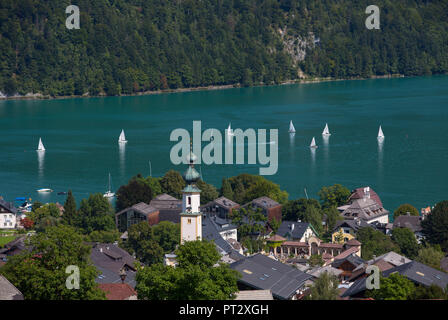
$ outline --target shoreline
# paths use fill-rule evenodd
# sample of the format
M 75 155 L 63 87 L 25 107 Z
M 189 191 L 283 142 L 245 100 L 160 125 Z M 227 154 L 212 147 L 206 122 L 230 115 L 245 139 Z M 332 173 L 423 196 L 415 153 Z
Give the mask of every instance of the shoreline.
M 131 94 L 123 94 L 114 96 L 110 96 L 103 94 L 93 96 L 88 94 L 67 96 L 46 96 L 40 93 L 31 93 L 21 96 L 0 96 L 0 101 L 17 100 L 51 100 L 64 99 L 87 98 L 121 97 L 128 97 L 152 95 L 172 93 L 180 93 L 202 91 L 225 90 L 225 89 L 240 88 L 271 87 L 281 85 L 304 84 L 308 84 L 328 82 L 362 80 L 380 79 L 403 78 L 407 77 L 401 74 L 400 74 L 387 74 L 389 75 L 373 76 L 366 78 L 359 77 L 345 78 L 334 78 L 330 77 L 322 78 L 318 77 L 314 78 L 308 78 L 293 80 L 287 80 L 277 84 L 265 84 L 261 83 L 246 87 L 241 85 L 240 83 L 224 85 L 217 85 L 187 88 L 170 89 L 149 91 L 142 92 Z

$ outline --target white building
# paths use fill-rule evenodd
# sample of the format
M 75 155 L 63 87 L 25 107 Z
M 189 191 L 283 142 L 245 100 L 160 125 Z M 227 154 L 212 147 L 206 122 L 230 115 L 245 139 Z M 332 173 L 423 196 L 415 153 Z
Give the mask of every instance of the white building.
M 15 207 L 10 203 L 5 202 L 4 200 L 0 199 L 0 229 L 15 229 L 17 225 L 17 219 L 16 215 L 17 211 Z

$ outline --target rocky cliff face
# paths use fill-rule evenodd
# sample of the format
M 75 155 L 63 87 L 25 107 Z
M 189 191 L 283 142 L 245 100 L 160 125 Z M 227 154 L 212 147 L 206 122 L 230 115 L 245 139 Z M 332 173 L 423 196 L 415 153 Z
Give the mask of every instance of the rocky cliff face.
M 313 34 L 315 33 L 310 32 L 306 35 L 293 35 L 289 34 L 286 27 L 283 29 L 279 29 L 278 31 L 281 37 L 285 50 L 293 60 L 294 66 L 298 68 L 298 74 L 300 78 L 306 77 L 302 70 L 298 67 L 299 63 L 305 59 L 306 55 L 308 49 L 313 49 L 321 40 Z

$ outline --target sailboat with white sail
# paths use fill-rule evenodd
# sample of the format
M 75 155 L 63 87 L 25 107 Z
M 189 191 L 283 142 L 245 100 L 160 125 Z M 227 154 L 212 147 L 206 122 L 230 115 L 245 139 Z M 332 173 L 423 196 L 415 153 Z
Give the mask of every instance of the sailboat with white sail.
M 310 148 L 314 149 L 319 147 L 317 146 L 315 141 L 315 137 L 313 137 L 311 142 L 310 147 Z
M 42 142 L 42 140 L 43 139 L 39 138 L 39 142 L 37 151 L 44 151 L 46 150 Z
M 112 198 L 116 195 L 111 191 L 111 176 L 109 172 L 109 181 L 108 190 L 105 192 L 103 196 L 106 198 Z
M 296 131 L 294 126 L 292 120 L 290 120 L 289 131 L 287 132 L 291 133 L 295 133 Z
M 125 134 L 123 128 L 122 130 L 118 140 L 119 143 L 127 143 L 128 141 L 126 139 Z
M 328 124 L 326 123 L 325 127 L 322 133 L 323 136 L 330 136 L 331 134 L 329 130 Z
M 380 125 L 377 138 L 379 140 L 383 140 L 385 137 L 383 132 L 382 129 L 381 125 Z
M 231 130 L 231 125 L 229 122 L 229 125 L 227 129 L 226 134 L 228 136 L 232 136 L 234 135 L 232 129 Z

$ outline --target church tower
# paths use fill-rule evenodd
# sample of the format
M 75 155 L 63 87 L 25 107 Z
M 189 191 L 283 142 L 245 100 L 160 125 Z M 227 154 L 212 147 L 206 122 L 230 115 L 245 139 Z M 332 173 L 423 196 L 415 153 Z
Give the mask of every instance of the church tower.
M 201 190 L 194 184 L 200 179 L 200 175 L 194 167 L 194 163 L 198 158 L 193 154 L 191 146 L 190 148 L 190 152 L 186 159 L 189 163 L 189 166 L 183 176 L 184 179 L 187 185 L 183 190 L 182 207 L 182 213 L 180 214 L 181 230 L 181 244 L 188 241 L 202 240 L 202 215 L 200 211 L 200 194 Z

